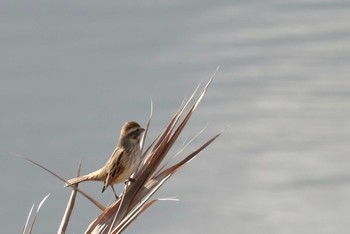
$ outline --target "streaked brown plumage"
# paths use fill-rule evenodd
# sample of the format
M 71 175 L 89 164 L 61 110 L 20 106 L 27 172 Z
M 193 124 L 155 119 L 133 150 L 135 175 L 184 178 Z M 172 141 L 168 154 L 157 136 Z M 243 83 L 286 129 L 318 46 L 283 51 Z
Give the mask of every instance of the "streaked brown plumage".
M 139 165 L 141 158 L 140 141 L 142 134 L 144 130 L 139 124 L 133 121 L 130 121 L 125 123 L 121 130 L 120 137 L 117 145 L 110 158 L 107 162 L 102 168 L 91 173 L 86 175 L 73 178 L 69 180 L 65 183 L 65 187 L 69 186 L 85 181 L 103 181 L 104 185 L 102 191 L 103 193 L 107 187 L 128 180 L 136 168 L 137 165 Z

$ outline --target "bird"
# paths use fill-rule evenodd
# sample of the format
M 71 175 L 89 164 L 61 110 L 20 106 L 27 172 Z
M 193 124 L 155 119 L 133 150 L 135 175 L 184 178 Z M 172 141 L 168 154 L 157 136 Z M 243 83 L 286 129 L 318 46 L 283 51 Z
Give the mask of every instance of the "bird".
M 133 121 L 127 121 L 123 126 L 121 130 L 119 139 L 117 144 L 114 150 L 109 159 L 103 167 L 93 172 L 86 175 L 81 176 L 70 179 L 65 183 L 65 187 L 75 185 L 82 182 L 87 181 L 102 181 L 103 183 L 102 194 L 110 185 L 117 199 L 118 198 L 112 185 L 123 182 L 132 181 L 135 179 L 129 177 L 133 174 L 133 173 L 141 161 L 141 156 L 140 141 L 142 136 L 145 129 L 140 126 L 137 122 Z

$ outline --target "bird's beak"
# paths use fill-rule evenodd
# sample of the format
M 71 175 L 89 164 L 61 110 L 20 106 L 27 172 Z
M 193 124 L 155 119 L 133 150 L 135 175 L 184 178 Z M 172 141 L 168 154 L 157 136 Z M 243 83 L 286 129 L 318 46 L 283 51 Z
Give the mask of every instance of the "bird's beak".
M 140 132 L 145 132 L 145 129 L 143 128 L 139 129 L 142 131 Z

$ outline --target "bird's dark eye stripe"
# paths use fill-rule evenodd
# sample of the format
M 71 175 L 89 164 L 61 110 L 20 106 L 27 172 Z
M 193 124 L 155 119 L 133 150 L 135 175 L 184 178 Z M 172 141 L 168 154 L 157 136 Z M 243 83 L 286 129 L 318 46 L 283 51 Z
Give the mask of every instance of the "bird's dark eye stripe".
M 132 131 L 127 135 L 132 136 L 136 136 L 140 134 L 140 129 L 136 129 Z

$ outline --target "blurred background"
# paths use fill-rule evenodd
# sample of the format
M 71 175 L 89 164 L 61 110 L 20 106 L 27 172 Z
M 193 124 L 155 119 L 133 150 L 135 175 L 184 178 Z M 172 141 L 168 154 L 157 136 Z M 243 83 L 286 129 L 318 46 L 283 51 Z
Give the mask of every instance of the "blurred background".
M 350 120 L 350 2 L 346 0 L 186 1 L 37 1 L 1 0 L 0 5 L 0 106 L 1 110 L 0 133 L 0 148 L 24 155 L 44 165 L 67 179 L 75 175 L 79 160 L 83 161 L 82 174 L 101 167 L 110 156 L 119 136 L 120 128 L 126 120 L 136 120 L 144 125 L 149 117 L 151 98 L 154 104 L 154 115 L 148 142 L 159 133 L 184 99 L 190 95 L 200 81 L 207 81 L 218 65 L 222 66 L 213 83 L 175 148 L 174 152 L 207 125 L 206 131 L 187 148 L 182 156 L 199 146 L 206 140 L 230 124 L 229 129 L 216 141 L 162 187 L 156 197 L 178 197 L 180 202 L 158 202 L 139 218 L 125 233 L 213 233 L 268 234 L 349 233 L 350 189 Z M 33 233 L 54 233 L 58 229 L 71 189 L 63 187 L 63 183 L 39 168 L 2 151 L 0 168 L 1 198 L 1 233 L 19 233 L 33 203 L 38 204 L 45 195 L 51 194 L 41 210 Z M 79 195 L 67 233 L 82 233 L 100 211 Z M 79 187 L 107 205 L 114 201 L 111 189 L 101 194 L 102 183 L 86 183 Z

